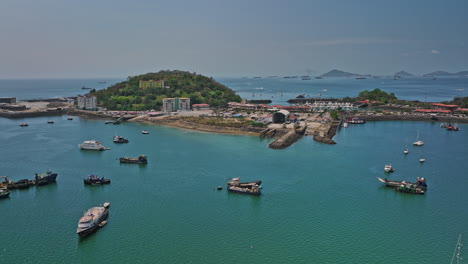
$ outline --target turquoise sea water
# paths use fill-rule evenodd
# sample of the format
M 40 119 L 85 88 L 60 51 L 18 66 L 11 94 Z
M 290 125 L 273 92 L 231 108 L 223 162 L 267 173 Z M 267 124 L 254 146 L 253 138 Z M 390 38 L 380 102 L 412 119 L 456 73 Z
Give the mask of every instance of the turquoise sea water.
M 16 120 L 0 118 L 0 161 L 1 175 L 8 175 L 13 180 L 33 177 L 34 173 L 50 169 L 59 174 L 56 184 L 24 190 L 13 190 L 9 199 L 0 200 L 0 222 L 2 237 L 0 241 L 0 263 L 309 263 L 449 263 L 459 233 L 468 233 L 467 176 L 468 125 L 461 125 L 460 132 L 449 132 L 439 127 L 437 123 L 421 122 L 371 122 L 339 130 L 335 145 L 319 144 L 307 136 L 285 150 L 272 150 L 267 147 L 268 141 L 256 137 L 211 134 L 140 124 L 105 125 L 103 121 L 76 119 L 70 121 L 63 117 L 41 117 Z M 391 162 L 397 171 L 388 178 L 414 180 L 416 176 L 427 177 L 429 186 L 428 194 L 421 196 L 399 193 L 381 185 L 375 177 L 384 177 L 383 166 Z M 84 211 L 106 201 L 111 202 L 108 224 L 86 239 L 79 239 L 75 232 L 77 223 Z M 230 177 L 239 177 L 243 180 L 263 180 L 263 194 L 259 197 L 217 191 L 216 186 L 225 184 Z M 87 139 L 97 139 L 113 149 L 103 152 L 80 151 L 76 145 Z M 91 172 L 112 179 L 112 184 L 105 186 L 84 186 L 82 179 Z M 127 164 L 121 166 L 115 158 L 145 154 L 150 159 L 147 166 Z M 409 146 L 410 154 L 404 156 L 403 149 L 415 140 L 418 128 L 425 147 Z M 130 138 L 128 144 L 112 144 L 112 137 L 117 134 Z M 422 154 L 426 159 L 425 165 L 417 162 Z M 20 122 L 28 122 L 30 127 L 18 127 Z M 149 135 L 141 135 L 143 129 L 151 131 Z M 56 124 L 46 124 L 51 118 Z
M 60 117 L 39 117 L 22 119 L 0 119 L 0 175 L 8 175 L 13 180 L 33 177 L 34 173 L 49 169 L 59 173 L 57 184 L 24 190 L 12 190 L 10 198 L 0 200 L 0 263 L 297 263 L 449 263 L 459 233 L 467 234 L 468 200 L 467 125 L 461 125 L 461 132 L 449 132 L 440 128 L 438 123 L 420 122 L 371 122 L 339 130 L 334 139 L 338 145 L 319 144 L 307 136 L 286 150 L 272 150 L 267 147 L 269 141 L 255 137 L 202 133 L 142 124 L 105 125 L 102 121 Z M 268 90 L 272 87 L 285 87 L 290 90 L 273 101 L 281 104 L 300 93 L 313 94 L 314 90 L 327 89 L 331 97 L 353 96 L 363 89 L 373 89 L 381 79 L 358 80 L 348 79 L 302 81 L 277 79 L 238 79 L 219 79 L 244 97 L 251 96 L 252 91 Z M 21 99 L 72 96 L 82 92 L 81 86 L 91 86 L 101 80 L 52 80 L 22 81 L 0 80 L 0 96 L 16 96 Z M 467 78 L 444 78 L 421 81 L 398 79 L 399 85 L 389 90 L 406 99 L 442 101 L 464 94 Z M 428 178 L 429 192 L 423 196 L 398 193 L 381 185 L 374 177 L 385 177 L 383 166 L 389 162 L 397 169 L 390 179 L 413 180 L 418 176 Z M 111 202 L 109 221 L 105 227 L 86 239 L 79 239 L 76 233 L 77 222 L 85 211 L 106 201 Z M 232 177 L 263 181 L 263 195 L 256 197 L 215 190 Z M 99 140 L 112 149 L 104 152 L 80 151 L 76 145 L 89 138 Z M 92 173 L 109 178 L 113 181 L 108 186 L 84 186 L 82 179 Z M 128 164 L 120 165 L 117 157 L 148 155 L 149 164 L 145 166 Z M 117 134 L 129 138 L 130 144 L 112 144 L 112 137 Z M 425 146 L 419 148 L 411 146 L 419 130 Z M 322 88 L 310 84 L 323 81 L 328 87 Z M 411 152 L 407 156 L 402 153 L 407 143 Z M 18 127 L 21 122 L 28 122 L 30 127 Z M 141 135 L 143 129 L 151 131 L 149 135 Z M 420 157 L 426 158 L 425 165 L 418 162 Z M 56 124 L 46 124 L 51 118 Z

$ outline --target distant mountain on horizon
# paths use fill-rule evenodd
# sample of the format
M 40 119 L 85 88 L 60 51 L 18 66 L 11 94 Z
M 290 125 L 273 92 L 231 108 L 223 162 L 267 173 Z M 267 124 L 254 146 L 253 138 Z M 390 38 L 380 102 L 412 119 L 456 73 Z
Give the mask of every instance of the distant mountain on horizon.
M 364 75 L 352 73 L 342 71 L 340 70 L 334 69 L 330 71 L 321 75 L 321 77 L 346 77 L 363 76 L 367 76 L 369 75 Z
M 436 71 L 426 74 L 424 74 L 423 77 L 427 77 L 442 76 L 468 76 L 468 71 L 462 71 L 455 73 L 451 73 L 444 71 L 442 71 L 438 70 L 440 71 Z
M 407 77 L 412 77 L 416 76 L 403 70 L 401 71 L 400 71 L 394 74 L 394 76 Z

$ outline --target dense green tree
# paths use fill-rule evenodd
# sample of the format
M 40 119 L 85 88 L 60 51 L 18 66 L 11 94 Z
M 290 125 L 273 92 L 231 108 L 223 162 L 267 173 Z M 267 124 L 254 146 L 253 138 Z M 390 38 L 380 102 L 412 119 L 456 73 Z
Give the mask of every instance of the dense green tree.
M 233 91 L 227 87 L 217 82 L 212 78 L 197 74 L 183 71 L 167 71 L 169 70 L 135 76 L 129 76 L 126 81 L 111 86 L 106 89 L 94 92 L 97 97 L 99 105 L 112 110 L 126 110 L 161 109 L 163 98 L 180 97 L 186 97 L 191 98 L 192 104 L 207 103 L 214 107 L 221 106 L 226 106 L 229 101 L 240 102 L 241 98 Z M 139 83 L 141 79 L 143 81 L 154 80 L 158 81 L 163 80 L 166 87 L 150 88 L 139 88 Z

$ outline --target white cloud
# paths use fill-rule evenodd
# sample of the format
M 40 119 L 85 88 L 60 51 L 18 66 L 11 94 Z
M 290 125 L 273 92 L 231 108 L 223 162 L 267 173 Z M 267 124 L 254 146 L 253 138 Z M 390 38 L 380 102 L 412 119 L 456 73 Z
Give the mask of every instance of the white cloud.
M 344 39 L 323 40 L 319 40 L 302 43 L 302 45 L 307 46 L 319 46 L 340 45 L 358 45 L 373 44 L 377 44 L 396 43 L 401 42 L 400 40 L 390 39 L 368 38 L 342 38 Z
M 440 52 L 438 50 L 432 49 L 431 52 L 433 54 L 439 54 Z

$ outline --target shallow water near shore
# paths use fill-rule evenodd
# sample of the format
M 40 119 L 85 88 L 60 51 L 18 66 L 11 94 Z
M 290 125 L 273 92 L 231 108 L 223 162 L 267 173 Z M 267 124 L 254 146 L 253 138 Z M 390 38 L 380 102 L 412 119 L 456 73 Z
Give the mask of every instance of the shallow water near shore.
M 0 118 L 0 160 L 1 174 L 10 176 L 12 180 L 33 177 L 34 173 L 49 169 L 59 174 L 56 184 L 24 190 L 12 190 L 10 198 L 0 200 L 2 238 L 0 242 L 0 263 L 83 263 L 87 262 L 122 263 L 266 263 L 449 263 L 459 233 L 468 233 L 467 176 L 468 125 L 460 125 L 461 132 L 450 132 L 440 128 L 438 123 L 424 122 L 372 122 L 340 129 L 334 139 L 338 145 L 319 144 L 307 136 L 285 150 L 273 150 L 266 147 L 269 141 L 255 137 L 203 133 L 151 125 L 132 123 L 105 125 L 102 120 L 68 119 L 64 116 L 30 118 L 17 120 Z M 107 225 L 86 239 L 79 239 L 75 232 L 78 221 L 86 209 L 106 201 L 112 202 Z M 375 177 L 385 177 L 383 166 L 390 162 L 397 170 L 388 178 L 413 181 L 417 176 L 428 178 L 428 194 L 420 196 L 398 193 L 381 185 Z M 239 177 L 243 180 L 263 180 L 263 194 L 259 197 L 228 193 L 225 189 L 215 190 L 218 185 L 224 186 L 230 177 Z M 79 151 L 77 144 L 90 139 L 99 140 L 112 149 L 104 152 Z M 112 184 L 105 186 L 84 186 L 83 178 L 92 173 L 112 179 Z M 149 165 L 119 164 L 117 157 L 148 155 Z M 112 137 L 118 133 L 131 141 L 127 144 L 113 144 Z M 411 147 L 418 129 L 425 146 Z M 417 162 L 422 155 L 427 159 L 425 164 Z M 407 143 L 410 151 L 408 155 L 402 153 Z M 28 122 L 30 127 L 18 127 L 21 122 Z M 150 135 L 141 135 L 142 129 L 150 131 Z M 54 120 L 56 124 L 47 124 L 46 120 Z

